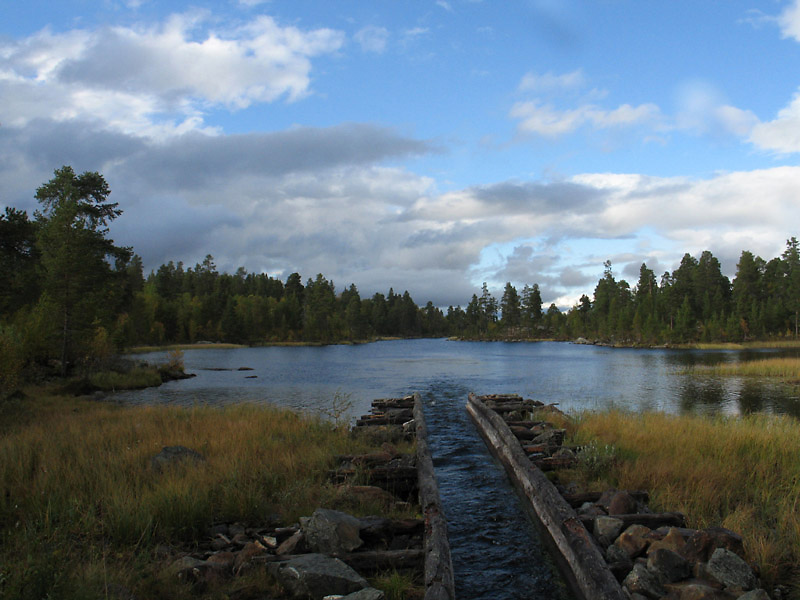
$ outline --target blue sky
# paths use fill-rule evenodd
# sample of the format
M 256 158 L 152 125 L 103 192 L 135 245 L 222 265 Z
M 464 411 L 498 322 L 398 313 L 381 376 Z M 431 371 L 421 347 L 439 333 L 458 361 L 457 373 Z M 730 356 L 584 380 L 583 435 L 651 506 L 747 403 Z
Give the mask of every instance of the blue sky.
M 151 269 L 171 259 L 192 266 L 210 252 L 222 270 L 244 267 L 283 278 L 297 270 L 306 279 L 321 271 L 341 288 L 354 281 L 363 294 L 406 288 L 419 303 L 464 304 L 485 280 L 498 292 L 507 280 L 518 286 L 539 282 L 545 300 L 566 307 L 593 289 L 608 259 L 616 275 L 634 284 L 642 261 L 659 273 L 676 268 L 683 254 L 712 250 L 731 277 L 742 249 L 772 259 L 797 232 L 800 197 L 800 7 L 797 0 L 644 2 L 640 0 L 572 0 L 280 1 L 35 0 L 3 3 L 0 48 L 0 203 L 34 211 L 34 190 L 62 165 L 104 173 L 124 213 L 111 229 L 116 242 L 132 245 Z

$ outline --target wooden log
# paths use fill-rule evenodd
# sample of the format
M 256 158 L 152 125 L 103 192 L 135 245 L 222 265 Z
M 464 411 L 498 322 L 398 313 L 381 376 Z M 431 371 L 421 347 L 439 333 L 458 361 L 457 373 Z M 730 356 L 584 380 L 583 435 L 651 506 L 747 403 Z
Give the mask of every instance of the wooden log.
M 656 529 L 660 527 L 685 527 L 686 523 L 685 515 L 678 512 L 670 512 L 666 513 L 649 513 L 635 514 L 609 515 L 624 522 L 622 527 L 626 528 L 633 524 L 637 524 L 645 526 L 651 529 Z M 595 516 L 580 516 L 580 518 L 586 528 L 593 528 Z
M 604 492 L 587 492 L 585 493 L 563 495 L 564 499 L 574 508 L 578 508 L 587 502 L 594 503 L 598 501 Z M 626 492 L 636 500 L 647 504 L 649 501 L 649 493 L 646 491 L 637 490 L 631 491 L 630 490 Z
M 421 547 L 416 549 L 355 552 L 336 556 L 360 574 L 382 572 L 393 569 L 404 570 L 417 569 L 421 571 L 424 565 L 425 551 Z
M 626 600 L 625 594 L 609 568 L 595 542 L 574 511 L 564 500 L 542 471 L 532 464 L 502 418 L 470 393 L 467 409 L 488 447 L 504 466 L 512 482 L 523 496 L 525 505 L 540 524 L 555 548 L 555 555 L 564 575 L 578 597 L 587 600 Z
M 425 561 L 424 568 L 425 600 L 455 600 L 454 576 L 447 532 L 447 522 L 441 506 L 440 496 L 428 443 L 427 430 L 420 396 L 415 393 L 414 417 L 416 425 L 416 442 L 419 500 L 425 523 L 424 541 Z

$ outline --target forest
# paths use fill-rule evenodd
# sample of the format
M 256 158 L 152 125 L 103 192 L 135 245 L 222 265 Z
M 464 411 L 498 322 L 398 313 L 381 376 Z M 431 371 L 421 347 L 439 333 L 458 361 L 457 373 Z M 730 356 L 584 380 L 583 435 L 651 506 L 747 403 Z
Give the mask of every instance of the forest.
M 380 293 L 362 298 L 355 284 L 339 289 L 321 273 L 305 281 L 295 272 L 284 280 L 240 268 L 234 273 L 219 273 L 211 255 L 192 267 L 170 261 L 145 275 L 141 259 L 131 248 L 116 246 L 110 236 L 110 225 L 123 211 L 109 199 L 110 188 L 98 172 L 75 173 L 68 165 L 55 171 L 54 177 L 35 191 L 40 207 L 33 215 L 8 206 L 0 217 L 0 370 L 0 384 L 5 390 L 32 372 L 49 370 L 65 375 L 76 369 L 85 369 L 120 350 L 134 346 L 209 341 L 256 345 L 283 342 L 333 343 L 391 337 L 455 337 L 469 339 L 585 339 L 621 345 L 650 345 L 724 341 L 731 342 L 797 337 L 800 306 L 800 243 L 792 236 L 781 255 L 767 260 L 745 250 L 741 254 L 733 282 L 721 272 L 720 263 L 709 250 L 696 257 L 685 253 L 678 268 L 659 277 L 643 263 L 635 285 L 615 277 L 609 261 L 590 298 L 586 293 L 565 313 L 552 303 L 544 310 L 539 284 L 525 285 L 521 291 L 507 282 L 498 301 L 485 284 L 465 305 L 441 309 L 430 302 L 420 307 L 407 291 Z

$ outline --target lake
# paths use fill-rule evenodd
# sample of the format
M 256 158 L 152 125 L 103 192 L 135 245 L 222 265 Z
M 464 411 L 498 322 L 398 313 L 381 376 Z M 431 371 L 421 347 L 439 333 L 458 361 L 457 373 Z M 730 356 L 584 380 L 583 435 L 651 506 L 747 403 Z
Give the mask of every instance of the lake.
M 480 394 L 513 392 L 548 403 L 558 403 L 563 410 L 619 408 L 635 411 L 653 410 L 734 414 L 761 411 L 800 415 L 800 402 L 796 389 L 769 382 L 739 378 L 699 377 L 686 372 L 686 367 L 772 356 L 798 356 L 797 351 L 715 351 L 652 349 L 624 349 L 554 342 L 509 343 L 495 342 L 461 342 L 439 339 L 385 341 L 368 344 L 313 347 L 275 347 L 187 350 L 184 357 L 186 371 L 198 375 L 193 379 L 171 382 L 157 388 L 112 394 L 113 399 L 130 404 L 221 405 L 239 402 L 268 403 L 303 411 L 332 410 L 335 396 L 350 402 L 350 417 L 367 413 L 372 399 L 419 392 L 432 398 L 446 391 L 446 397 L 465 400 L 469 390 Z M 152 362 L 165 361 L 165 353 L 150 353 L 136 356 Z

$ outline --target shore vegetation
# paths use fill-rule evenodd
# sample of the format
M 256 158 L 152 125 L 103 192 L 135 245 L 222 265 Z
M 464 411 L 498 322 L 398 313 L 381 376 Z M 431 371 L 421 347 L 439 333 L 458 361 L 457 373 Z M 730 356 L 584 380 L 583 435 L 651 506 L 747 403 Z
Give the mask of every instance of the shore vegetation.
M 225 408 L 127 407 L 79 398 L 58 396 L 43 388 L 27 389 L 28 394 L 1 403 L 0 454 L 0 598 L 106 598 L 116 589 L 131 590 L 138 598 L 195 598 L 198 590 L 168 574 L 166 557 L 177 548 L 192 548 L 213 524 L 223 522 L 264 523 L 270 520 L 290 524 L 321 506 L 335 507 L 340 498 L 326 476 L 336 454 L 355 454 L 370 451 L 368 443 L 348 435 L 347 429 L 319 419 L 261 406 L 242 404 Z M 165 446 L 181 445 L 197 450 L 206 460 L 195 466 L 157 472 L 150 461 Z M 222 598 L 236 590 L 209 588 L 200 597 Z M 372 507 L 349 503 L 347 508 L 351 513 L 370 512 Z M 236 585 L 247 585 L 247 579 L 237 579 Z
M 651 496 L 651 506 L 656 510 L 684 512 L 691 527 L 721 526 L 742 534 L 747 555 L 757 563 L 767 590 L 778 584 L 790 585 L 794 594 L 800 593 L 800 513 L 797 506 L 800 495 L 800 430 L 795 419 L 786 416 L 754 415 L 730 417 L 653 413 L 635 414 L 612 411 L 583 413 L 567 425 L 575 443 L 584 446 L 583 466 L 570 474 L 589 488 L 600 490 L 610 486 L 620 489 L 647 490 Z

